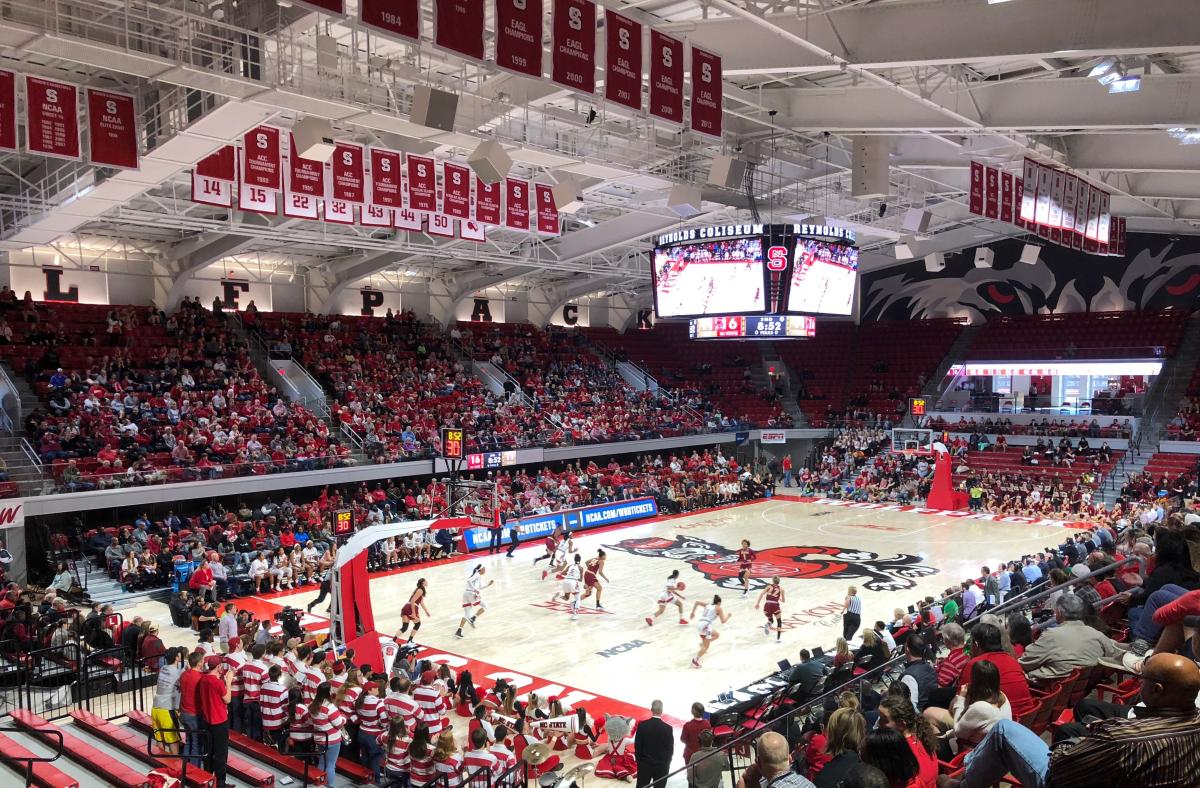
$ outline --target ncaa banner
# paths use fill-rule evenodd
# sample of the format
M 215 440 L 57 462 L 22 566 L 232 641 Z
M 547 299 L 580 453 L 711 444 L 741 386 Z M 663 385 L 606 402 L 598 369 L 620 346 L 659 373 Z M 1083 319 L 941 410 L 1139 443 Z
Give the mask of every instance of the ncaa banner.
M 471 172 L 468 167 L 463 166 L 449 162 L 443 162 L 443 185 L 441 213 L 454 218 L 465 219 L 471 218 Z
M 982 216 L 984 208 L 984 166 L 981 162 L 971 161 L 970 166 L 970 176 L 969 209 L 970 213 Z
M 1000 198 L 999 189 L 999 172 L 995 167 L 985 167 L 984 178 L 985 199 L 984 202 L 984 216 L 991 219 L 999 219 L 999 202 Z
M 484 39 L 485 7 L 484 0 L 434 0 L 434 43 L 437 47 L 473 60 L 484 60 Z
M 17 109 L 16 76 L 13 71 L 0 70 L 0 149 L 16 150 L 18 146 L 17 137 Z
M 398 38 L 407 42 L 420 41 L 421 28 L 420 0 L 359 0 L 359 20 L 362 25 L 386 36 Z
M 139 161 L 136 102 L 132 95 L 87 87 L 85 101 L 88 113 L 89 151 L 90 160 L 95 164 L 127 169 L 138 169 Z
M 1024 180 L 1020 177 L 1014 177 L 1013 182 L 1013 215 L 1012 220 L 1013 224 L 1019 227 L 1025 227 L 1026 225 L 1020 214 L 1020 209 L 1022 202 L 1024 190 Z
M 1085 239 L 1088 216 L 1090 205 L 1090 196 L 1091 192 L 1090 185 L 1082 180 L 1077 178 L 1076 208 L 1074 230 L 1070 244 L 1071 248 L 1082 250 Z
M 435 212 L 437 208 L 436 173 L 434 166 L 435 162 L 432 158 L 410 155 L 406 156 L 407 170 L 407 183 L 408 207 L 416 211 L 425 212 Z
M 671 122 L 682 125 L 683 121 L 683 102 L 684 58 L 682 41 L 652 29 L 650 33 L 650 114 Z
M 552 81 L 565 87 L 590 95 L 595 92 L 596 6 L 590 0 L 554 0 L 552 48 Z
M 626 501 L 598 504 L 541 515 L 535 515 L 508 521 L 501 540 L 503 544 L 509 544 L 509 528 L 516 528 L 522 542 L 550 535 L 561 526 L 572 532 L 644 519 L 658 514 L 655 498 L 647 497 Z M 487 548 L 490 543 L 489 529 L 485 527 L 464 528 L 464 539 L 469 550 Z
M 1035 223 L 1036 205 L 1036 191 L 1038 175 L 1038 164 L 1032 160 L 1025 158 L 1024 163 L 1020 209 L 1020 217 L 1027 227 Z
M 399 152 L 376 148 L 371 148 L 369 154 L 371 177 L 371 203 L 390 208 L 398 208 L 403 207 L 401 156 Z
M 288 158 L 288 166 L 287 191 L 295 195 L 303 195 L 312 197 L 316 199 L 325 196 L 325 183 L 324 162 L 301 158 L 297 153 L 294 136 L 290 135 L 290 154 Z
M 521 75 L 540 79 L 542 75 L 542 17 L 543 7 L 542 0 L 495 0 L 496 31 L 495 58 L 497 67 Z
M 357 204 L 365 202 L 365 179 L 363 150 L 362 146 L 345 143 L 337 143 L 331 163 L 332 195 L 334 199 Z
M 536 222 L 537 231 L 542 234 L 557 236 L 561 234 L 559 212 L 555 204 L 551 186 L 543 184 L 535 184 Z
M 606 10 L 605 15 L 606 42 L 605 95 L 606 100 L 640 112 L 642 105 L 642 76 L 643 42 L 642 25 L 611 10 Z
M 691 101 L 691 127 L 693 131 L 715 137 L 721 137 L 723 130 L 723 103 L 722 60 L 720 56 L 694 46 L 691 49 L 692 62 Z
M 1099 253 L 1108 255 L 1111 237 L 1111 217 L 1109 209 L 1110 197 L 1106 192 L 1101 192 L 1098 213 L 1097 238 L 1099 246 Z
M 78 90 L 75 85 L 26 75 L 26 147 L 30 152 L 58 158 L 80 159 L 78 98 Z
M 280 129 L 268 126 L 260 126 L 245 133 L 243 140 L 242 182 L 247 185 L 273 190 L 279 190 L 282 184 L 281 169 Z
M 394 209 L 394 225 L 397 229 L 401 229 L 412 232 L 420 232 L 423 228 L 424 214 L 415 211 L 410 208 Z
M 1013 207 L 1014 194 L 1013 193 L 1013 184 L 1014 176 L 1010 173 L 1002 171 L 1000 180 L 1001 180 L 1000 192 L 1001 196 L 1000 207 L 1000 221 L 1007 223 L 1012 223 L 1014 214 Z
M 1075 223 L 1078 188 L 1078 180 L 1074 175 L 1066 174 L 1063 190 L 1062 215 L 1061 223 L 1062 231 L 1062 244 L 1069 247 L 1072 243 Z
M 525 180 L 513 178 L 505 178 L 505 226 L 514 229 L 528 230 L 530 226 L 529 221 L 529 183 Z

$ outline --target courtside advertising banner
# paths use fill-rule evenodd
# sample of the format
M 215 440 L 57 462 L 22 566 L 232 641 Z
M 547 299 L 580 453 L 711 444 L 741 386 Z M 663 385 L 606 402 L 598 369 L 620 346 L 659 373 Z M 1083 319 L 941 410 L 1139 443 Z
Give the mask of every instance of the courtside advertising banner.
M 471 218 L 471 171 L 467 167 L 448 162 L 443 162 L 443 195 L 441 213 L 451 217 L 466 219 Z
M 18 146 L 17 137 L 17 111 L 16 78 L 15 72 L 0 70 L 0 149 L 16 150 Z
M 499 68 L 522 75 L 540 79 L 542 75 L 542 19 L 543 5 L 542 0 L 495 0 L 496 28 L 496 64 Z
M 76 86 L 26 74 L 26 147 L 31 152 L 59 158 L 80 159 L 79 118 Z
M 282 184 L 281 169 L 280 130 L 270 126 L 259 126 L 246 133 L 243 138 L 243 171 L 242 182 L 247 185 L 260 187 L 271 190 L 279 190 Z
M 437 47 L 474 60 L 484 60 L 484 40 L 485 6 L 484 0 L 434 0 L 434 43 Z
M 535 184 L 536 222 L 537 231 L 542 234 L 556 236 L 560 234 L 560 228 L 559 213 L 555 204 L 551 186 L 543 184 Z
M 136 103 L 133 95 L 89 88 L 86 91 L 86 103 L 88 114 L 89 157 L 92 163 L 124 169 L 138 169 L 139 160 Z
M 370 161 L 372 189 L 372 202 L 377 205 L 393 208 L 403 207 L 401 156 L 399 152 L 376 148 L 372 148 L 369 155 Z
M 516 527 L 521 542 L 548 536 L 561 526 L 572 532 L 644 519 L 659 514 L 654 498 L 639 498 L 626 501 L 599 504 L 542 515 L 535 515 L 508 521 L 502 535 L 502 544 L 509 544 L 509 528 Z M 469 550 L 481 549 L 490 546 L 490 535 L 487 527 L 464 529 L 464 537 Z
M 331 160 L 332 190 L 332 198 L 357 204 L 365 201 L 365 181 L 363 147 L 356 145 L 338 142 Z
M 589 0 L 554 0 L 552 48 L 552 78 L 555 83 L 589 95 L 594 94 L 595 84 L 596 19 L 596 5 Z
M 476 177 L 476 190 L 474 208 L 474 220 L 479 223 L 496 226 L 501 225 L 501 205 L 503 184 L 499 183 L 488 185 Z
M 721 137 L 723 129 L 723 108 L 722 61 L 720 56 L 693 46 L 691 50 L 692 63 L 691 106 L 691 128 L 696 132 L 715 137 Z
M 650 114 L 677 124 L 683 124 L 683 99 L 684 59 L 683 42 L 651 28 L 650 35 Z
M 605 99 L 639 112 L 642 107 L 642 78 L 643 38 L 642 25 L 611 10 L 605 10 L 606 39 L 605 64 Z
M 407 155 L 406 159 L 407 169 L 407 183 L 408 207 L 415 211 L 426 212 L 437 212 L 436 172 L 434 159 L 420 156 Z
M 528 230 L 530 226 L 529 219 L 529 182 L 521 179 L 507 178 L 505 182 L 505 226 L 514 229 Z
M 360 22 L 365 26 L 375 31 L 407 41 L 419 41 L 421 29 L 420 0 L 359 0 Z

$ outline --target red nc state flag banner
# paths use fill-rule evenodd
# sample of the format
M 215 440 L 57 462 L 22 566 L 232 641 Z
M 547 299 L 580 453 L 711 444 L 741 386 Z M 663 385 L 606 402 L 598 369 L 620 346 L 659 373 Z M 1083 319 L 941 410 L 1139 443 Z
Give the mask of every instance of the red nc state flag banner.
M 419 41 L 421 29 L 420 0 L 359 0 L 360 22 L 365 26 L 388 36 L 396 37 L 408 41 Z
M 393 215 L 394 227 L 408 231 L 422 231 L 424 214 L 413 210 L 409 208 L 394 209 Z
M 92 163 L 126 169 L 138 169 L 139 163 L 136 104 L 133 95 L 89 88 L 86 91 L 86 104 L 88 113 L 89 145 L 89 157 Z
M 651 28 L 650 35 L 650 113 L 665 120 L 679 124 L 683 123 L 683 87 L 684 67 L 683 42 Z
M 529 221 L 529 183 L 525 180 L 508 177 L 505 181 L 505 226 L 515 229 L 528 230 L 530 226 Z
M 574 90 L 590 95 L 594 93 L 595 84 L 596 18 L 596 5 L 590 0 L 554 0 L 552 48 L 552 78 L 554 82 Z
M 1014 178 L 1012 174 L 1007 172 L 1002 172 L 1000 179 L 1001 182 L 1000 189 L 1001 200 L 1000 205 L 1000 221 L 1010 224 L 1013 220 L 1013 202 L 1014 198 L 1013 189 L 1013 182 Z
M 287 191 L 295 195 L 308 196 L 314 198 L 312 207 L 316 207 L 316 201 L 325 195 L 325 167 L 323 162 L 301 158 L 296 151 L 294 136 L 290 136 L 288 165 Z
M 365 190 L 364 154 L 362 146 L 338 142 L 331 160 L 332 190 L 332 198 L 358 204 L 365 201 Z
M 408 207 L 418 212 L 435 212 L 437 208 L 436 174 L 433 159 L 409 154 L 406 158 L 407 168 L 407 181 Z
M 435 46 L 475 60 L 484 60 L 484 34 L 485 12 L 484 0 L 434 0 L 434 40 Z
M 640 112 L 642 105 L 642 74 L 643 42 L 642 25 L 611 10 L 605 10 L 606 41 L 605 90 L 605 99 Z
M 469 168 L 449 162 L 443 162 L 443 194 L 441 212 L 448 216 L 463 219 L 471 219 L 471 203 L 470 199 L 471 185 L 471 173 Z
M 76 86 L 26 74 L 26 148 L 31 152 L 59 158 L 80 159 L 79 118 Z
M 0 70 L 0 149 L 16 150 L 18 146 L 17 137 L 17 110 L 16 75 L 13 71 Z
M 987 166 L 984 172 L 984 214 L 988 219 L 999 219 L 999 202 L 1000 198 L 999 187 L 999 172 L 996 168 Z
M 1038 165 L 1030 159 L 1024 159 L 1024 165 L 1020 209 L 1020 217 L 1027 226 L 1035 222 L 1036 214 L 1036 196 Z
M 1102 247 L 1107 247 L 1111 242 L 1111 218 L 1109 206 L 1110 202 L 1110 195 L 1105 192 L 1101 192 L 1098 213 L 1097 239 Z
M 984 166 L 981 162 L 971 161 L 970 166 L 970 178 L 969 209 L 970 213 L 982 216 L 984 209 Z
M 1013 215 L 1012 220 L 1013 224 L 1019 227 L 1025 227 L 1026 225 L 1020 214 L 1020 210 L 1023 198 L 1024 190 L 1024 180 L 1020 177 L 1014 177 L 1013 182 Z
M 393 208 L 403 207 L 402 177 L 401 170 L 401 156 L 399 152 L 376 148 L 370 148 L 371 185 L 371 202 L 377 205 Z
M 281 186 L 281 168 L 280 129 L 268 126 L 259 126 L 246 133 L 243 138 L 243 183 L 277 191 Z
M 695 132 L 721 138 L 723 129 L 723 102 L 722 61 L 720 56 L 693 46 L 691 50 L 692 62 L 691 99 L 691 127 Z
M 476 187 L 474 219 L 477 223 L 497 226 L 501 225 L 501 199 L 503 184 L 499 183 L 489 185 L 476 178 Z
M 536 218 L 537 231 L 542 234 L 558 236 L 561 232 L 559 212 L 555 204 L 551 186 L 543 184 L 535 184 Z
M 542 19 L 543 5 L 542 0 L 495 0 L 496 32 L 496 64 L 499 68 L 538 79 L 542 78 Z

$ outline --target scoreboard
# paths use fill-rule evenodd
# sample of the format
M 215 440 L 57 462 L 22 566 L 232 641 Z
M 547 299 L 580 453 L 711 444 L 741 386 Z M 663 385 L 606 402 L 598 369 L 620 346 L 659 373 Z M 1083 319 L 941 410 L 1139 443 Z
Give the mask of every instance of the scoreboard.
M 689 321 L 689 339 L 765 339 L 808 338 L 816 335 L 816 318 L 808 316 L 764 315 L 760 316 L 748 315 L 727 315 L 693 319 Z

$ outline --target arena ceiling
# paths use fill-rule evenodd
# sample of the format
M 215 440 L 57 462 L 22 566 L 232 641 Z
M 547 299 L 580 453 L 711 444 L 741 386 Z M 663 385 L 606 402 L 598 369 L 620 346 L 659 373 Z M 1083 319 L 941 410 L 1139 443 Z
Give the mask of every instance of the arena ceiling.
M 1168 129 L 1200 129 L 1200 19 L 1191 0 L 1008 0 L 806 0 L 760 3 L 737 0 L 598 0 L 601 4 L 723 55 L 726 136 L 721 144 L 555 87 L 465 61 L 430 46 L 405 44 L 369 34 L 355 23 L 357 0 L 349 0 L 349 20 L 335 20 L 284 1 L 9 0 L 0 11 L 0 67 L 137 93 L 145 135 L 142 170 L 131 175 L 19 153 L 0 157 L 0 247 L 12 249 L 68 244 L 113 245 L 157 263 L 177 281 L 213 263 L 251 256 L 327 290 L 376 273 L 403 280 L 446 280 L 463 294 L 486 286 L 553 287 L 576 294 L 623 293 L 644 299 L 649 289 L 645 253 L 653 233 L 681 225 L 665 203 L 673 183 L 704 184 L 713 157 L 734 153 L 755 164 L 746 187 L 737 191 L 704 186 L 703 213 L 684 224 L 751 220 L 753 208 L 765 222 L 821 217 L 859 232 L 864 271 L 894 265 L 905 211 L 921 207 L 934 217 L 913 254 L 957 250 L 1022 233 L 1016 227 L 970 215 L 965 201 L 971 159 L 1014 169 L 1027 156 L 1064 166 L 1114 193 L 1112 208 L 1135 231 L 1193 235 L 1200 227 L 1200 145 L 1184 143 Z M 260 122 L 287 126 L 306 114 L 329 118 L 340 138 L 461 160 L 488 136 L 505 143 L 519 175 L 550 184 L 567 172 L 584 184 L 583 208 L 567 218 L 562 238 L 546 239 L 496 228 L 485 245 L 384 231 L 261 217 L 191 203 L 189 169 L 196 160 Z M 890 192 L 885 199 L 854 199 L 849 194 L 850 140 L 857 135 L 886 135 L 890 146 Z M 424 82 L 460 95 L 455 131 L 441 132 L 408 122 L 413 86 Z M 1088 73 L 1111 56 L 1142 82 L 1138 92 L 1112 95 Z M 245 77 L 238 62 L 248 40 L 261 52 L 257 73 Z

